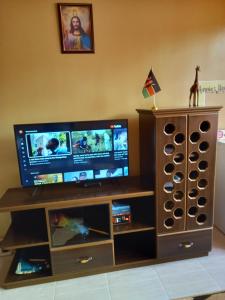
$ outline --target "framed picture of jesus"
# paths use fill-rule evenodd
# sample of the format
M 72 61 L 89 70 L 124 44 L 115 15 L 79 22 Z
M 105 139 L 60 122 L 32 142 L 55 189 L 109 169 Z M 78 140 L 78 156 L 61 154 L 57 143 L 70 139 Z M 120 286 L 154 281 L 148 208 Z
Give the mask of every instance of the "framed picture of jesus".
M 94 53 L 94 42 L 93 23 L 92 4 L 85 4 L 59 3 L 58 6 L 59 19 L 61 42 L 61 47 L 62 53 Z

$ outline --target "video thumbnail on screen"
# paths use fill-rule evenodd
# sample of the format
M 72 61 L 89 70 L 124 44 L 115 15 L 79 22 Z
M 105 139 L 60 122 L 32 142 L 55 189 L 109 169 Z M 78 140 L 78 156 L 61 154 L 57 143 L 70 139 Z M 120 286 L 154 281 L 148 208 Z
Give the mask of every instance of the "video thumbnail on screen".
M 76 131 L 72 132 L 72 144 L 73 154 L 86 153 L 97 152 L 112 151 L 112 130 L 110 129 L 103 129 L 99 130 L 94 130 L 80 131 Z
M 95 172 L 95 178 L 97 179 L 104 178 L 115 177 L 119 177 L 123 176 L 123 169 L 121 168 L 115 168 L 111 169 L 107 169 L 97 170 Z
M 85 180 L 89 180 L 94 179 L 93 170 L 85 170 L 83 171 L 69 172 L 65 172 L 64 175 L 64 181 L 67 182 L 77 182 Z
M 28 149 L 29 157 L 33 157 L 38 156 L 36 157 L 55 155 L 60 155 L 71 154 L 71 149 L 70 136 L 69 132 L 65 132 L 61 131 L 62 132 L 58 132 L 36 133 L 26 134 Z
M 42 174 L 34 176 L 34 185 L 50 184 L 57 183 L 61 183 L 63 182 L 63 178 L 62 173 L 56 173 L 52 174 Z
M 114 139 L 114 149 L 115 151 L 122 150 L 128 150 L 128 141 L 127 128 L 122 128 L 120 129 L 115 129 L 114 132 L 113 141 Z

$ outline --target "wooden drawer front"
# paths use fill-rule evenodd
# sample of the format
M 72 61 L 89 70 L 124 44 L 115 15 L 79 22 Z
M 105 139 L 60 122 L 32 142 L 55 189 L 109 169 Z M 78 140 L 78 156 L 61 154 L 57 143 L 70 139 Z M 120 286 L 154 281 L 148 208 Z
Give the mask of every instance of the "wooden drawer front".
M 157 238 L 158 245 L 157 246 L 157 258 L 168 258 L 178 256 L 193 255 L 199 252 L 207 252 L 211 250 L 212 234 L 212 230 L 200 230 L 202 231 L 195 232 L 185 233 L 173 235 L 159 236 Z
M 112 244 L 107 244 L 103 245 L 89 247 L 85 247 L 77 249 L 68 250 L 52 252 L 51 254 L 52 258 L 52 262 L 53 274 L 57 274 L 69 272 L 80 272 L 89 270 L 95 268 L 113 265 L 113 261 Z

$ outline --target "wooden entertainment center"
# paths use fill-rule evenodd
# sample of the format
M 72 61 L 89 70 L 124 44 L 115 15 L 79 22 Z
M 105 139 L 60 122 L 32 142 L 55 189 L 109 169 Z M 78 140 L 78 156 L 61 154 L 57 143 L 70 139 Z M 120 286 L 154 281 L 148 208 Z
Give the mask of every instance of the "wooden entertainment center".
M 12 188 L 6 191 L 0 201 L 0 212 L 11 212 L 11 224 L 1 245 L 2 250 L 11 252 L 8 268 L 2 287 L 10 288 L 94 274 L 116 270 L 205 255 L 211 250 L 213 217 L 214 177 L 218 114 L 221 107 L 196 107 L 192 108 L 149 110 L 138 110 L 139 115 L 140 145 L 140 177 L 131 177 L 98 186 L 93 186 L 86 188 L 70 185 L 44 186 L 37 189 L 31 188 Z M 69 214 L 76 218 L 82 217 L 89 228 L 88 236 L 77 235 L 72 238 L 64 237 L 69 234 L 51 226 L 54 215 Z M 44 271 L 31 274 L 16 275 L 15 270 L 21 253 L 34 260 L 47 260 L 49 267 Z M 127 224 L 114 225 L 112 221 L 112 206 L 115 202 L 129 205 L 131 210 L 131 223 Z M 59 237 L 60 243 L 56 238 L 56 229 Z

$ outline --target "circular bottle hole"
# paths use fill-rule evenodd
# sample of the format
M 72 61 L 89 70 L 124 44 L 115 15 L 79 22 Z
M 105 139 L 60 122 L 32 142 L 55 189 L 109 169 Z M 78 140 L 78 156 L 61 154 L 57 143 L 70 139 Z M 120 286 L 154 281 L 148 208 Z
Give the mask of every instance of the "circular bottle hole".
M 204 224 L 207 218 L 205 214 L 200 214 L 197 218 L 197 223 L 200 225 Z
M 210 123 L 207 121 L 203 121 L 200 125 L 200 130 L 203 132 L 207 132 L 210 128 Z
M 189 160 L 192 162 L 196 162 L 199 158 L 199 154 L 196 152 L 192 152 L 189 157 Z
M 197 143 L 197 142 L 200 138 L 200 133 L 198 132 L 193 132 L 190 136 L 190 141 L 193 143 Z
M 188 194 L 190 198 L 196 198 L 198 194 L 198 190 L 196 189 L 192 189 L 191 192 L 190 190 Z
M 164 189 L 167 193 L 171 193 L 172 192 L 174 188 L 174 184 L 171 182 L 166 182 L 164 185 Z
M 194 207 L 190 207 L 188 211 L 188 215 L 192 217 L 196 216 L 196 215 L 198 211 L 197 207 L 193 206 Z
M 207 188 L 206 187 L 208 183 L 206 179 L 200 179 L 198 183 L 198 187 L 201 189 Z
M 182 163 L 184 159 L 184 155 L 182 153 L 178 153 L 176 154 L 175 154 L 173 159 L 176 164 L 178 164 Z
M 208 142 L 204 141 L 201 143 L 200 142 L 199 149 L 200 151 L 205 152 L 208 150 L 209 146 Z
M 170 123 L 166 124 L 164 128 L 164 132 L 169 135 L 170 135 L 175 131 L 175 127 L 174 124 Z
M 179 133 L 177 134 L 176 134 L 174 139 L 176 144 L 182 144 L 184 142 L 185 138 L 184 134 L 180 133 Z
M 181 191 L 175 191 L 173 195 L 174 200 L 179 201 L 181 201 L 184 196 L 184 193 Z
M 179 183 L 183 180 L 184 177 L 182 173 L 180 172 L 176 172 L 173 177 L 174 182 Z
M 198 200 L 198 206 L 203 207 L 204 207 L 207 201 L 205 197 L 200 197 Z
M 165 227 L 170 228 L 172 228 L 174 224 L 174 220 L 171 218 L 169 218 L 165 220 L 164 223 Z
M 164 168 L 165 173 L 170 174 L 173 172 L 175 167 L 174 166 L 172 163 L 168 163 L 170 164 L 167 164 Z
M 164 148 L 164 152 L 168 155 L 169 155 L 173 154 L 175 150 L 175 146 L 172 144 L 167 144 Z
M 174 202 L 170 200 L 168 201 L 164 204 L 165 211 L 166 210 L 167 211 L 171 211 L 174 207 Z
M 194 170 L 190 172 L 189 175 L 189 179 L 192 180 L 196 180 L 199 175 L 198 171 Z
M 208 167 L 208 162 L 204 160 L 202 161 L 200 161 L 198 165 L 199 170 L 201 171 L 205 171 Z
M 181 218 L 183 215 L 183 210 L 181 208 L 177 208 L 174 212 L 174 217 L 179 218 Z

